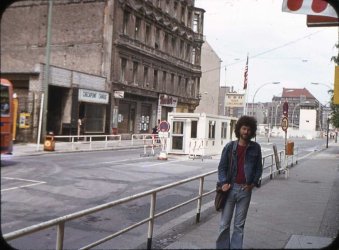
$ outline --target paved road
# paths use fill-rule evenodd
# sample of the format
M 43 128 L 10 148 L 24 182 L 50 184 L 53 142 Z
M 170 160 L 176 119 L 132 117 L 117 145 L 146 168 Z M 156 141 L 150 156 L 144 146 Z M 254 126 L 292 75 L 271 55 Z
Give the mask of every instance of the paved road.
M 9 232 L 70 213 L 124 197 L 202 173 L 214 170 L 218 163 L 218 156 L 208 160 L 191 160 L 186 157 L 170 157 L 168 161 L 160 161 L 153 158 L 140 157 L 143 148 L 114 151 L 103 151 L 72 153 L 46 154 L 31 156 L 12 157 L 2 162 L 1 174 L 2 204 L 2 233 Z M 119 229 L 121 225 L 125 226 L 143 218 L 149 211 L 149 198 L 141 201 L 125 205 L 116 209 L 85 217 L 75 222 L 70 223 L 68 231 L 73 237 L 65 237 L 65 247 L 77 248 L 82 246 L 88 241 L 102 237 Z M 120 237 L 101 247 L 107 248 L 133 248 L 146 240 L 146 227 L 141 227 L 127 234 Z M 181 201 L 193 196 L 197 189 L 197 185 L 189 185 L 174 189 L 159 197 L 158 204 L 159 208 L 163 208 L 170 204 Z M 34 248 L 41 249 L 55 245 L 55 230 L 51 229 L 33 236 L 14 241 L 20 248 L 34 243 Z M 186 213 L 193 209 L 193 205 L 179 210 L 175 213 L 156 220 L 156 230 L 165 231 L 165 225 L 179 215 Z M 212 176 L 206 179 L 205 189 L 209 190 L 214 187 L 216 176 Z M 299 144 L 306 144 L 305 148 L 319 147 L 315 145 L 321 141 L 306 141 Z M 269 153 L 273 144 L 262 142 L 263 151 Z M 277 143 L 282 142 L 278 138 Z M 42 237 L 46 241 L 41 241 Z

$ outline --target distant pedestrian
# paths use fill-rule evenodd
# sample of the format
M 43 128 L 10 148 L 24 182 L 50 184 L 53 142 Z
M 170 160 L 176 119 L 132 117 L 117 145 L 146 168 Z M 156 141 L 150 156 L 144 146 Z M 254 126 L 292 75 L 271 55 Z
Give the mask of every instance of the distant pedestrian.
M 156 126 L 152 128 L 152 140 L 154 145 L 156 141 L 158 143 L 159 142 L 158 137 L 158 127 L 156 124 Z
M 255 186 L 259 187 L 260 180 L 263 170 L 261 149 L 260 145 L 256 142 L 250 140 L 255 137 L 257 128 L 257 122 L 255 118 L 248 116 L 243 116 L 238 119 L 235 128 L 235 133 L 237 140 L 227 143 L 223 149 L 220 161 L 218 167 L 218 184 L 222 185 L 223 192 L 230 189 L 226 203 L 221 215 L 219 235 L 216 242 L 216 249 L 242 249 L 243 245 L 244 229 L 247 213 L 250 203 L 252 190 Z M 234 224 L 234 228 L 232 238 L 230 235 L 230 227 L 234 211 L 235 209 Z M 230 173 L 231 181 L 227 182 L 228 178 L 227 173 Z M 231 166 L 231 172 L 227 171 Z

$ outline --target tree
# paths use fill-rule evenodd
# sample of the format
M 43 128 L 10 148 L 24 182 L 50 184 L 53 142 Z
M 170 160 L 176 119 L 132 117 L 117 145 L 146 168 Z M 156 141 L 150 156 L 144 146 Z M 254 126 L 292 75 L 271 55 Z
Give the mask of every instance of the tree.
M 331 93 L 331 105 L 330 103 L 331 111 L 331 117 L 330 122 L 335 128 L 339 128 L 339 106 L 338 104 L 334 104 L 334 90 L 330 90 L 329 93 Z M 335 65 L 339 65 L 339 53 L 338 51 L 338 55 L 331 58 L 331 61 L 333 61 L 337 64 Z M 339 48 L 339 44 L 336 44 L 335 46 L 338 50 Z

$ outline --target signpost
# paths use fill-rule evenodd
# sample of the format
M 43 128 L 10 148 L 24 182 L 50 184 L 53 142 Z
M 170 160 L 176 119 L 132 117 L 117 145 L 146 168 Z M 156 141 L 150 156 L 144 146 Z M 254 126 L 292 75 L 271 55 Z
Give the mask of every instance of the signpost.
M 158 158 L 160 160 L 167 160 L 167 151 L 166 153 L 167 140 L 169 136 L 170 124 L 166 121 L 161 121 L 159 125 L 159 136 L 161 143 L 162 150 L 161 151 Z

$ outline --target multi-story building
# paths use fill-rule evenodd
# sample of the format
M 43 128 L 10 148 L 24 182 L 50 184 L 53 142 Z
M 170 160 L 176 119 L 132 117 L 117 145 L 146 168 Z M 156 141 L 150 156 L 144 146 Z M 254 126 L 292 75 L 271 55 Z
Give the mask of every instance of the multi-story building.
M 226 116 L 237 117 L 243 116 L 244 112 L 245 98 L 245 94 L 243 93 L 239 93 L 235 91 L 234 90 L 233 86 L 231 87 L 221 87 L 221 88 L 226 90 L 221 92 L 225 92 L 224 101 L 224 111 Z
M 203 20 L 204 10 L 194 7 L 194 0 L 67 0 L 53 1 L 53 5 L 50 9 L 47 1 L 16 1 L 4 12 L 1 23 L 1 68 L 2 76 L 12 81 L 19 98 L 20 112 L 30 113 L 29 128 L 19 130 L 19 138 L 31 141 L 37 138 L 39 114 L 43 108 L 42 116 L 46 119 L 43 125 L 46 131 L 52 131 L 56 134 L 76 134 L 78 120 L 83 119 L 82 127 L 85 134 L 115 133 L 149 133 L 159 120 L 165 120 L 169 111 L 186 112 L 193 112 L 199 102 L 201 48 L 203 43 Z M 40 103 L 45 94 L 46 108 Z
M 286 100 L 288 103 L 288 119 L 290 127 L 299 127 L 300 117 L 300 109 L 307 110 L 316 110 L 314 118 L 316 122 L 316 130 L 320 130 L 322 127 L 322 106 L 320 102 L 305 88 L 301 89 L 293 88 L 283 88 L 283 91 L 281 97 L 275 96 L 273 97 L 268 118 L 274 126 L 280 126 L 280 122 L 283 115 L 283 105 Z

